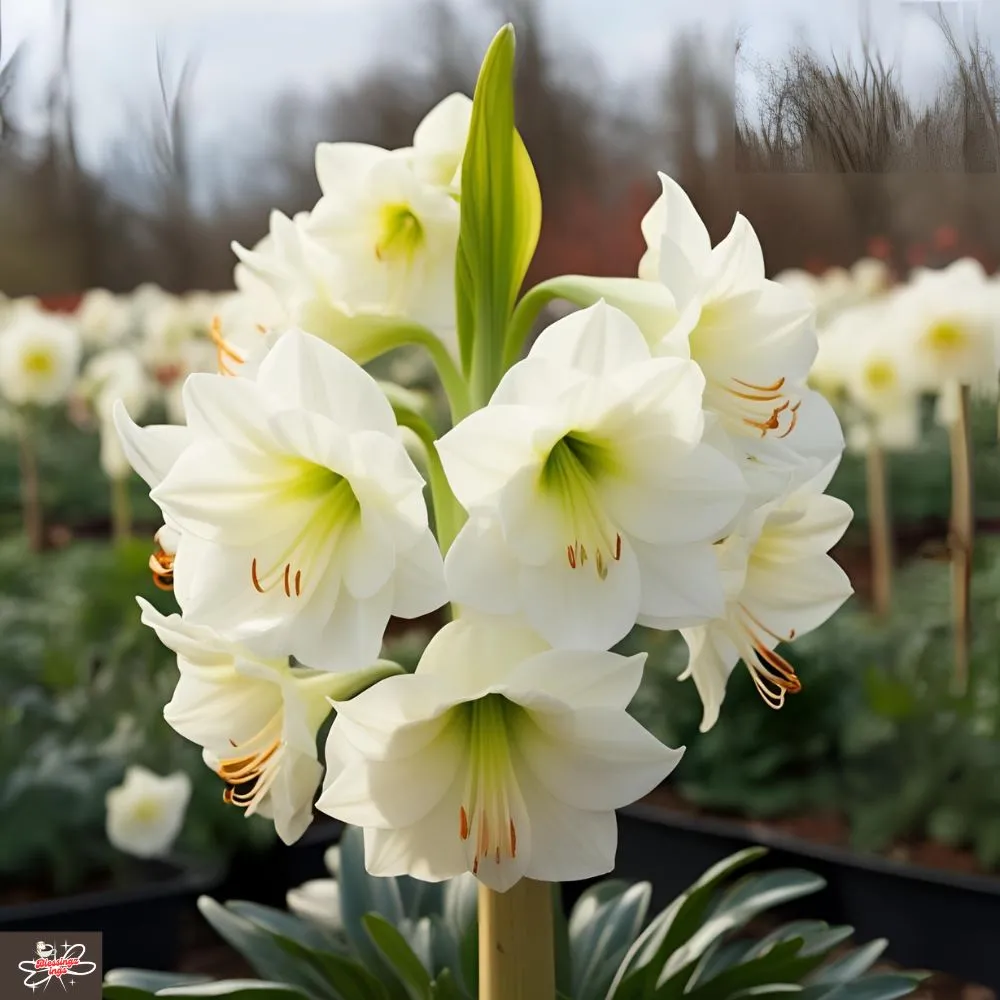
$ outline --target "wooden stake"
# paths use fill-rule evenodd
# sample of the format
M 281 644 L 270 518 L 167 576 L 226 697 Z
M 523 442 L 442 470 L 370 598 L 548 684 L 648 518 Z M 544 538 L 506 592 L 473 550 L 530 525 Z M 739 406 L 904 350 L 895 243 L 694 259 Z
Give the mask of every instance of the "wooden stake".
M 893 542 L 885 458 L 881 447 L 873 440 L 868 447 L 866 469 L 867 502 L 870 538 L 873 606 L 878 618 L 886 618 L 890 612 L 891 602 L 893 562 Z
M 131 504 L 129 490 L 129 480 L 127 476 L 111 478 L 111 507 L 113 536 L 116 542 L 125 542 L 131 537 L 132 531 Z
M 479 1000 L 555 1000 L 555 960 L 551 884 L 523 879 L 505 893 L 497 893 L 480 884 L 478 904 L 479 924 Z
M 954 682 L 956 693 L 964 694 L 968 686 L 969 652 L 971 637 L 970 599 L 974 525 L 971 441 L 969 425 L 969 386 L 961 386 L 956 419 L 950 427 L 950 444 L 952 487 L 952 505 L 949 542 L 952 568 L 953 615 L 955 644 Z
M 24 530 L 31 550 L 36 552 L 41 551 L 44 539 L 37 458 L 28 417 L 22 415 L 18 431 L 19 447 L 20 490 Z

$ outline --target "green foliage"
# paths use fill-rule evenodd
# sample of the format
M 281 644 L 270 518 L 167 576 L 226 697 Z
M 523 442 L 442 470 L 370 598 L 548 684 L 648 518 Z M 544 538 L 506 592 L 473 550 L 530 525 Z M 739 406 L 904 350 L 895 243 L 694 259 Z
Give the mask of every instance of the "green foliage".
M 897 575 L 891 619 L 878 624 L 856 598 L 820 629 L 793 642 L 787 652 L 803 683 L 803 691 L 788 699 L 781 712 L 770 712 L 760 701 L 744 668 L 739 664 L 730 680 L 720 722 L 707 734 L 696 733 L 702 708 L 692 684 L 675 681 L 688 659 L 685 645 L 675 636 L 639 631 L 622 647 L 650 649 L 646 681 L 633 708 L 639 719 L 669 743 L 689 747 L 674 783 L 683 798 L 701 807 L 753 817 L 776 817 L 809 813 L 836 813 L 846 821 L 853 847 L 881 852 L 898 843 L 929 838 L 975 851 L 982 866 L 1000 869 L 1000 791 L 994 778 L 1000 765 L 1000 539 L 982 536 L 977 543 L 972 589 L 973 639 L 970 686 L 963 697 L 953 694 L 951 605 L 949 565 L 939 561 L 915 561 Z
M 555 906 L 558 993 L 573 1000 L 630 1000 L 687 996 L 713 1000 L 791 991 L 809 1000 L 893 1000 L 911 993 L 919 980 L 915 974 L 868 974 L 886 944 L 879 940 L 857 949 L 844 949 L 853 929 L 829 926 L 819 921 L 798 921 L 782 925 L 764 937 L 745 933 L 751 920 L 787 902 L 820 891 L 823 879 L 800 870 L 742 871 L 766 854 L 763 848 L 746 849 L 717 864 L 647 924 L 651 885 L 608 880 L 586 889 L 567 917 Z M 348 828 L 341 841 L 338 866 L 340 910 L 322 925 L 281 911 L 236 901 L 222 905 L 203 897 L 199 907 L 214 928 L 267 981 L 257 984 L 262 996 L 308 998 L 312 1000 L 461 1000 L 477 996 L 476 881 L 468 875 L 443 883 L 424 883 L 405 877 L 375 878 L 365 872 L 361 830 Z M 106 1000 L 143 1000 L 155 996 L 249 996 L 249 981 L 192 984 L 141 971 L 124 969 L 108 972 L 104 987 Z
M 106 791 L 121 781 L 126 766 L 140 763 L 161 774 L 180 769 L 189 773 L 194 786 L 185 829 L 177 848 L 183 853 L 211 859 L 224 856 L 241 840 L 271 840 L 269 823 L 246 821 L 241 813 L 222 804 L 218 780 L 203 764 L 198 748 L 179 738 L 164 722 L 162 712 L 177 679 L 174 657 L 140 621 L 133 595 L 141 594 L 164 611 L 171 611 L 172 597 L 153 587 L 147 565 L 150 548 L 144 540 L 116 547 L 102 542 L 78 541 L 64 549 L 33 555 L 18 535 L 0 543 L 0 880 L 33 884 L 43 892 L 67 893 L 101 872 L 126 880 L 135 864 L 109 846 L 104 833 Z

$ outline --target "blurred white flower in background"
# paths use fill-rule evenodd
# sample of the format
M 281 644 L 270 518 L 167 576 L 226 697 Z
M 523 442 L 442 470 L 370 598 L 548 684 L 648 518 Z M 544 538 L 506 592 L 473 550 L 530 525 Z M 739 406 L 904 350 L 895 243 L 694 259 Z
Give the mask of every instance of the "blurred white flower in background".
M 182 829 L 191 792 L 190 777 L 184 772 L 176 772 L 167 776 L 162 776 L 135 764 L 127 769 L 122 784 L 110 790 L 106 797 L 106 830 L 109 842 L 120 851 L 145 859 L 162 857 L 168 853 Z
M 335 878 L 312 879 L 286 892 L 286 902 L 289 910 L 297 916 L 334 931 L 342 930 L 343 926 L 339 886 Z
M 66 400 L 76 379 L 82 352 L 82 345 L 78 327 L 72 320 L 63 316 L 43 312 L 30 300 L 22 300 L 13 307 L 8 323 L 0 331 L 0 394 L 13 406 L 52 406 Z
M 85 292 L 75 314 L 75 319 L 79 326 L 81 337 L 86 348 L 93 350 L 111 347 L 119 344 L 128 337 L 132 329 L 132 315 L 133 311 L 127 298 L 101 288 L 95 288 Z

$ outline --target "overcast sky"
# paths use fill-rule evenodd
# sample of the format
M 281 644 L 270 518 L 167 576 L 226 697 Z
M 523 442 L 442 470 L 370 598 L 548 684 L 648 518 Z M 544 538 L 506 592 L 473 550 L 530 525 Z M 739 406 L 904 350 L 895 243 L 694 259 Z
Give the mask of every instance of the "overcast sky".
M 74 84 L 85 155 L 97 162 L 111 139 L 122 135 L 130 108 L 147 108 L 157 93 L 156 46 L 164 52 L 167 81 L 175 80 L 186 58 L 195 57 L 196 139 L 208 149 L 263 120 L 260 107 L 279 93 L 295 89 L 315 96 L 339 82 L 348 82 L 377 56 L 420 57 L 412 49 L 421 36 L 418 0 L 71 0 L 74 5 Z M 745 52 L 737 71 L 737 88 L 752 111 L 760 67 L 780 58 L 796 42 L 806 42 L 823 55 L 856 53 L 860 46 L 859 26 L 867 16 L 878 49 L 895 64 L 908 91 L 919 98 L 932 92 L 945 64 L 944 45 L 929 15 L 938 5 L 918 0 L 541 0 L 546 19 L 596 54 L 612 85 L 640 85 L 659 71 L 673 36 L 696 25 L 721 40 L 740 30 Z M 26 71 L 29 80 L 40 74 L 59 34 L 56 12 L 65 0 L 0 0 L 4 59 L 18 41 L 29 41 L 34 55 Z M 1000 0 L 953 0 L 945 5 L 957 25 L 978 26 L 983 36 L 1000 44 Z M 500 22 L 488 0 L 451 0 L 452 6 L 462 13 L 481 48 Z

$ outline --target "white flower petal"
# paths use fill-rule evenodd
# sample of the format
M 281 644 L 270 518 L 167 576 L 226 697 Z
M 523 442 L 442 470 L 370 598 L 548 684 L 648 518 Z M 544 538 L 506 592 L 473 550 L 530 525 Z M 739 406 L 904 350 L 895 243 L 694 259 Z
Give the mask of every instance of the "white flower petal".
M 516 745 L 533 773 L 551 797 L 578 809 L 597 811 L 610 811 L 637 800 L 657 786 L 674 768 L 683 754 L 683 749 L 675 750 L 661 744 L 636 721 L 624 713 L 600 708 L 587 708 L 569 712 L 535 712 L 519 721 Z
M 529 352 L 529 358 L 545 358 L 590 375 L 605 376 L 621 368 L 650 360 L 650 350 L 642 332 L 633 320 L 620 310 L 610 307 L 602 300 L 589 308 L 576 311 L 543 330 Z
M 701 621 L 721 616 L 724 612 L 725 602 L 722 580 L 712 546 L 706 543 L 689 544 L 670 549 L 634 542 L 633 547 L 639 564 L 642 583 L 642 599 L 638 621 L 642 625 L 663 630 L 671 630 L 686 627 Z
M 167 425 L 138 426 L 130 418 L 123 404 L 119 400 L 113 407 L 114 422 L 130 465 L 151 488 L 158 485 L 171 469 L 177 458 L 190 443 L 191 437 L 186 427 Z
M 447 553 L 444 566 L 449 592 L 458 603 L 499 614 L 515 614 L 519 606 L 519 569 L 506 544 L 499 519 L 483 515 L 470 517 L 452 543 Z
M 391 406 L 375 380 L 367 372 L 330 344 L 297 330 L 291 330 L 284 334 L 261 363 L 257 377 L 257 384 L 280 399 L 294 400 L 295 406 L 321 414 L 348 431 L 368 430 L 394 436 L 398 430 Z

